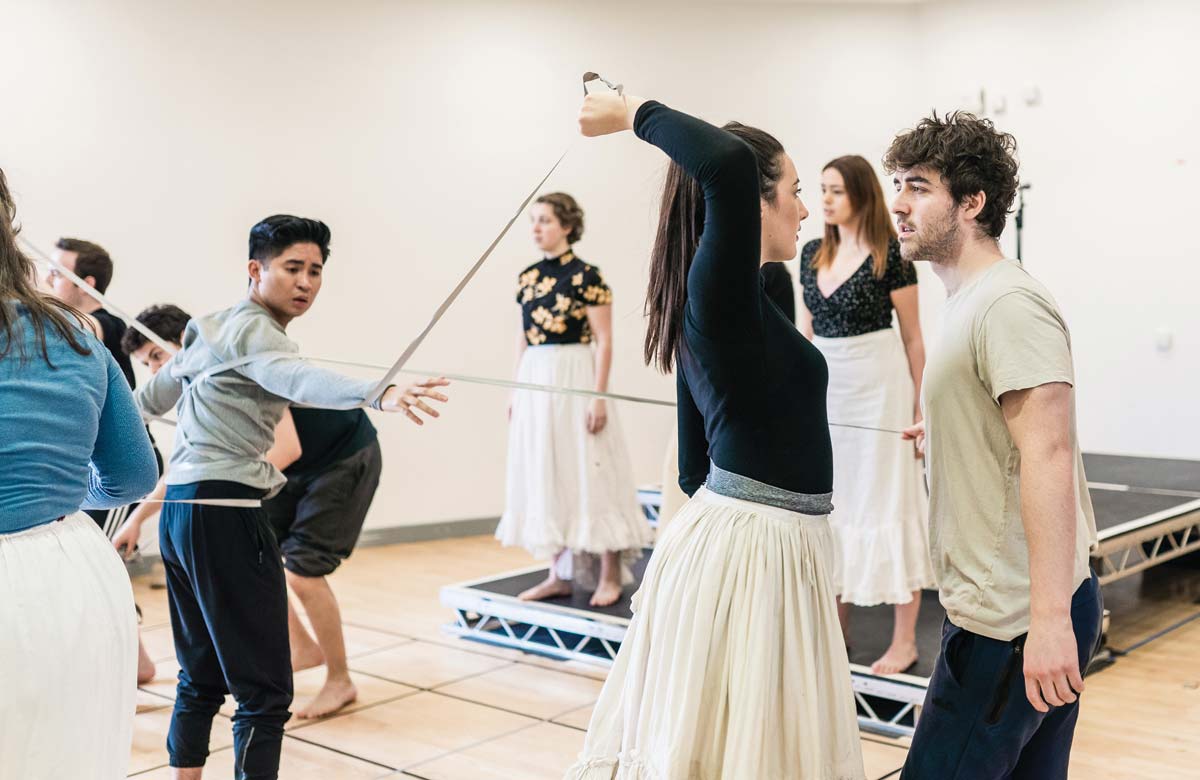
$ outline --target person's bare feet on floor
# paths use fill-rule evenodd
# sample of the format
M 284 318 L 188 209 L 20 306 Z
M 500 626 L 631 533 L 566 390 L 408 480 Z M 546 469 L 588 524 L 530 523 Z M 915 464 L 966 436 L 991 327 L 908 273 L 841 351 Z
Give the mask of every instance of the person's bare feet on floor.
M 562 580 L 554 576 L 550 576 L 543 582 L 520 593 L 517 598 L 524 601 L 534 601 L 571 595 L 572 587 L 570 581 Z
M 315 697 L 296 712 L 298 717 L 304 719 L 320 718 L 332 714 L 357 700 L 357 690 L 352 681 L 347 677 L 343 679 L 327 679 L 323 687 Z
M 902 673 L 915 664 L 918 659 L 918 652 L 915 644 L 899 644 L 893 643 L 888 649 L 885 654 L 873 663 L 871 667 L 872 673 L 884 675 Z
M 594 592 L 590 600 L 590 605 L 600 607 L 605 607 L 610 606 L 618 601 L 622 594 L 622 588 L 619 582 L 606 582 L 602 581 Z
M 294 643 L 291 651 L 292 672 L 297 672 L 322 665 L 325 661 L 324 656 L 318 644 L 310 640 L 306 643 L 302 641 Z
M 156 673 L 156 666 L 153 660 L 149 656 L 139 634 L 139 653 L 137 675 L 137 684 L 140 686 L 148 683 L 154 680 Z

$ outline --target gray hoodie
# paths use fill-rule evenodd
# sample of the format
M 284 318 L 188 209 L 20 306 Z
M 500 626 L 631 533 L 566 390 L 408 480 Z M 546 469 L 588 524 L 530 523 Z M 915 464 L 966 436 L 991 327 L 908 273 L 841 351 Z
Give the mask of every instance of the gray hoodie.
M 141 410 L 159 416 L 175 406 L 178 423 L 166 477 L 167 484 L 184 484 L 207 480 L 230 481 L 262 489 L 272 496 L 287 482 L 283 474 L 263 458 L 274 442 L 274 430 L 289 403 L 344 410 L 378 403 L 379 398 L 367 398 L 377 382 L 354 379 L 315 366 L 298 357 L 298 346 L 288 339 L 282 326 L 261 306 L 246 299 L 230 309 L 190 320 L 183 335 L 183 348 L 135 396 Z M 224 371 L 206 374 L 221 364 L 257 355 L 262 357 Z

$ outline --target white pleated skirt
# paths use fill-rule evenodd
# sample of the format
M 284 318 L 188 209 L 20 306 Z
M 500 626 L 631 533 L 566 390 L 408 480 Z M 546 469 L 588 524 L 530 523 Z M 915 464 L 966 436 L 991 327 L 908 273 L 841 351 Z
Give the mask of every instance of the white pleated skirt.
M 65 519 L 11 534 L 0 534 L 0 778 L 95 780 L 123 780 L 127 774 L 136 705 L 137 628 L 133 595 L 124 564 L 95 522 L 80 512 Z
M 505 510 L 495 535 L 506 546 L 521 546 L 539 559 L 554 559 L 557 574 L 563 579 L 574 579 L 583 587 L 595 586 L 596 554 L 622 551 L 624 583 L 633 582 L 629 566 L 652 539 L 652 530 L 638 504 L 629 455 L 620 424 L 618 404 L 607 403 L 607 425 L 596 435 L 587 431 L 587 412 L 591 400 L 586 397 L 517 389 L 513 395 L 508 445 Z M 594 352 L 588 344 L 528 346 L 521 359 L 517 375 L 520 382 L 590 390 L 595 389 Z
M 914 457 L 913 445 L 894 434 L 834 426 L 830 427 L 834 460 L 834 512 L 829 516 L 835 543 L 833 579 L 842 601 L 862 606 L 909 603 L 913 592 L 935 585 L 928 544 L 928 506 L 921 461 Z M 828 417 L 831 422 L 897 430 L 912 424 L 914 404 L 914 387 L 903 346 L 892 328 L 852 337 L 813 339 L 829 366 Z
M 659 539 L 633 603 L 634 616 L 592 716 L 583 752 L 564 777 L 570 780 L 862 780 L 864 773 L 849 667 L 828 570 L 832 544 L 826 519 L 719 495 L 703 488 L 680 510 Z

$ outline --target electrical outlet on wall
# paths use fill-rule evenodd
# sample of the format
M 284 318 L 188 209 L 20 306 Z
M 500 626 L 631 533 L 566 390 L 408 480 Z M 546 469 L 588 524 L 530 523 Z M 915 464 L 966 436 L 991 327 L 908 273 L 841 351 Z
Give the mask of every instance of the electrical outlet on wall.
M 1161 353 L 1169 352 L 1173 347 L 1173 332 L 1168 326 L 1161 326 L 1155 330 L 1155 339 L 1154 339 L 1156 350 Z

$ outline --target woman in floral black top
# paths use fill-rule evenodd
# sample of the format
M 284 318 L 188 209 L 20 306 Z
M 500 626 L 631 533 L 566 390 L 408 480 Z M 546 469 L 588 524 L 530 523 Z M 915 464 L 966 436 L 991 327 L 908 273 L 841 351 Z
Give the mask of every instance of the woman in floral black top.
M 827 405 L 830 421 L 872 428 L 900 429 L 920 418 L 917 401 L 925 359 L 919 319 L 917 276 L 911 264 L 903 260 L 878 178 L 868 161 L 857 155 L 833 159 L 822 172 L 825 237 L 807 243 L 801 252 L 800 279 L 803 295 L 797 324 L 823 353 L 830 370 Z M 877 675 L 902 672 L 917 661 L 915 633 L 923 589 L 934 584 L 927 542 L 927 504 L 921 467 L 911 446 L 892 436 L 873 431 L 839 426 L 831 429 L 834 470 L 834 512 L 829 516 L 835 544 L 834 578 L 843 630 L 848 637 L 851 605 L 893 604 L 895 616 L 891 645 L 870 667 Z
M 573 581 L 595 589 L 591 604 L 607 607 L 621 598 L 622 585 L 633 582 L 629 566 L 649 541 L 649 528 L 638 506 L 630 463 L 622 432 L 604 400 L 518 389 L 511 402 L 505 511 L 496 533 L 505 545 L 520 545 L 536 556 L 553 559 L 547 580 L 519 595 L 524 600 L 570 596 Z M 583 234 L 583 213 L 572 197 L 561 192 L 541 196 L 531 209 L 533 237 L 544 258 L 519 274 L 516 298 L 522 316 L 518 353 L 517 381 L 606 392 L 612 357 L 611 292 L 597 268 L 577 257 L 571 247 Z

